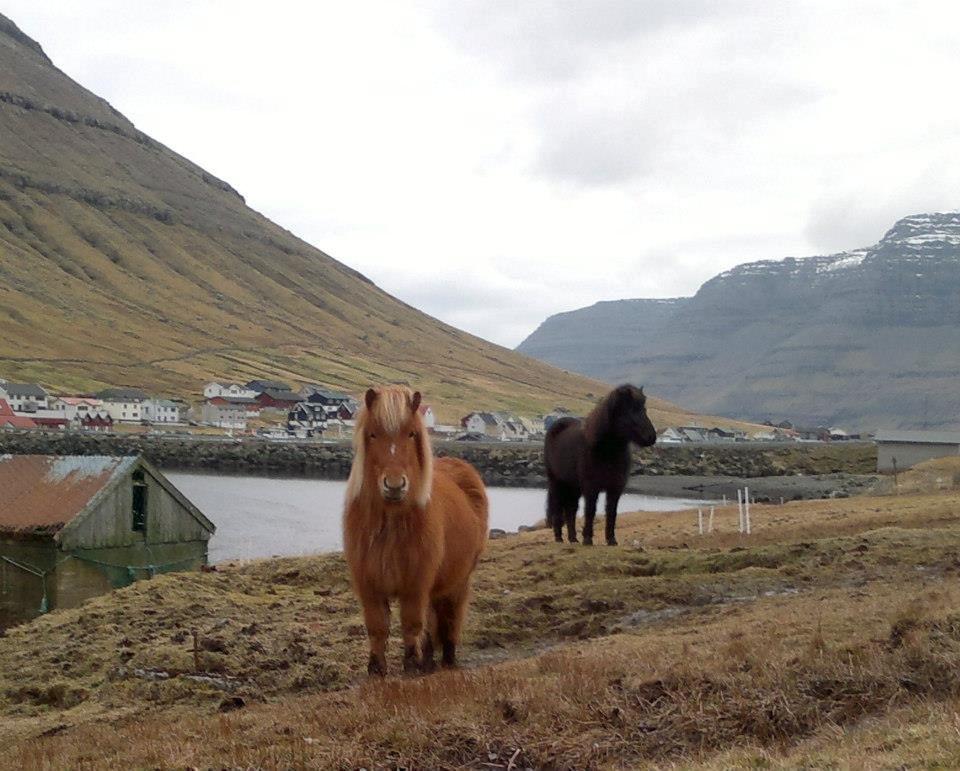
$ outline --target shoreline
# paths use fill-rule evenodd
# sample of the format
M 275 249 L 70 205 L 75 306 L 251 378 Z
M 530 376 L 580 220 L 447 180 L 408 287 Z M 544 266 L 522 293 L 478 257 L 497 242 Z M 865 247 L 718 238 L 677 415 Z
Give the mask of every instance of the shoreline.
M 634 453 L 634 463 L 626 491 L 642 494 L 710 499 L 735 498 L 737 488 L 748 486 L 757 499 L 773 501 L 844 496 L 868 491 L 876 485 L 876 446 L 866 443 L 801 444 L 793 443 L 719 443 L 715 444 L 658 445 Z M 178 435 L 123 435 L 70 432 L 0 432 L 0 453 L 70 455 L 141 455 L 160 468 L 178 471 L 346 480 L 352 461 L 352 448 L 348 443 L 294 442 L 272 442 L 259 439 L 207 439 Z M 435 454 L 460 458 L 474 465 L 489 486 L 545 488 L 546 484 L 541 443 L 478 443 L 434 441 Z

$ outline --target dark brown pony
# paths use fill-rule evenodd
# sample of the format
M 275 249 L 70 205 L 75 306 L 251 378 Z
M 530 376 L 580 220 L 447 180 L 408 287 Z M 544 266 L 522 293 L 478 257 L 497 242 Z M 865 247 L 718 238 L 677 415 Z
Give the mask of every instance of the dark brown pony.
M 398 599 L 404 648 L 404 671 L 432 671 L 435 646 L 441 648 L 443 666 L 455 666 L 457 645 L 469 598 L 472 573 L 485 546 L 488 533 L 488 504 L 483 482 L 473 467 L 461 460 L 449 458 L 434 459 L 426 430 L 419 412 L 421 394 L 397 385 L 368 390 L 355 428 L 354 443 L 355 453 L 347 488 L 344 522 L 344 549 L 355 592 L 362 605 L 370 646 L 368 672 L 372 675 L 386 674 L 386 645 L 389 629 L 391 600 Z
M 646 414 L 646 398 L 642 390 L 630 385 L 620 385 L 601 400 L 584 421 L 573 418 L 561 418 L 552 425 L 546 435 L 544 453 L 548 483 L 547 506 L 547 525 L 553 527 L 556 541 L 562 542 L 562 527 L 566 523 L 569 543 L 577 542 L 576 517 L 580 495 L 584 498 L 583 544 L 593 544 L 593 529 L 599 492 L 605 492 L 605 534 L 608 545 L 616 545 L 615 531 L 618 501 L 625 487 L 631 462 L 630 442 L 642 447 L 654 445 L 657 432 Z

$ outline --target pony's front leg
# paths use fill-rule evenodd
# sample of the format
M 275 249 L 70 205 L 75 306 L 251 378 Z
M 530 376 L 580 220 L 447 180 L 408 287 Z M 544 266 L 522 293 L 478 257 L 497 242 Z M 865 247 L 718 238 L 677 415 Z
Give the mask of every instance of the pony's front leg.
M 372 596 L 361 598 L 363 608 L 364 620 L 368 635 L 370 651 L 368 663 L 368 674 L 372 676 L 384 676 L 387 670 L 386 655 L 386 644 L 389 632 L 390 609 L 388 599 L 381 597 Z
M 605 532 L 607 545 L 616 546 L 618 542 L 615 535 L 618 502 L 621 494 L 620 492 L 612 492 L 608 490 L 606 494 L 605 509 Z
M 583 545 L 593 545 L 593 540 L 594 521 L 596 514 L 597 503 L 599 492 L 592 491 L 584 492 L 584 517 L 583 540 Z
M 400 598 L 400 612 L 401 626 L 404 645 L 404 672 L 408 674 L 419 672 L 422 666 L 422 662 L 420 646 L 425 620 L 428 602 L 428 591 L 404 596 Z

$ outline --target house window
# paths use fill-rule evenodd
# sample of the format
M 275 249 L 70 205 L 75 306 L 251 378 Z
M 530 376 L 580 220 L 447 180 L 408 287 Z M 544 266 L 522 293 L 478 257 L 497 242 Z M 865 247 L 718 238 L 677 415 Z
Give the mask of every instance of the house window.
M 144 479 L 144 474 L 142 470 L 136 470 L 132 476 L 133 480 L 132 489 L 132 531 L 146 533 L 147 520 L 148 488 Z

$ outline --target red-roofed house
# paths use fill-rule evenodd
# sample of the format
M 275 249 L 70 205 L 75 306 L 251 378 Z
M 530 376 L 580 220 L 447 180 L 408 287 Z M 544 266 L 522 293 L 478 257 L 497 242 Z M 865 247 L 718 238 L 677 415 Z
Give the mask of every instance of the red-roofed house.
M 37 424 L 29 417 L 18 415 L 14 412 L 9 403 L 4 399 L 0 399 L 0 430 L 5 429 L 32 429 L 37 428 Z

